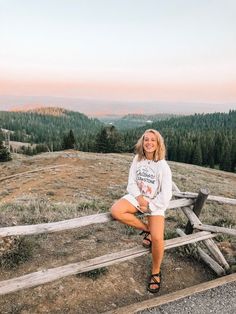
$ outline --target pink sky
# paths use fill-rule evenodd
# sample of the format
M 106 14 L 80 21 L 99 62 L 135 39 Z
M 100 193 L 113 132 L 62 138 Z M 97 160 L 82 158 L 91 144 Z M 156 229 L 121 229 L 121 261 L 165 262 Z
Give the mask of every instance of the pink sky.
M 232 0 L 226 1 L 184 1 L 176 0 L 167 1 L 153 0 L 143 1 L 131 0 L 127 1 L 97 0 L 63 0 L 59 1 L 49 0 L 34 1 L 22 0 L 13 0 L 9 1 L 1 1 L 0 20 L 0 40 L 1 44 L 0 59 L 0 109 L 16 105 L 22 105 L 26 100 L 32 103 L 37 97 L 43 105 L 53 100 L 52 105 L 68 105 L 71 99 L 76 100 L 110 101 L 135 102 L 163 102 L 186 103 L 222 104 L 222 108 L 232 108 L 236 106 L 236 2 Z M 110 112 L 120 109 L 109 105 Z M 92 104 L 88 111 L 93 112 Z M 141 109 L 132 107 L 132 111 Z
M 34 95 L 47 97 L 48 96 L 91 99 L 104 100 L 135 101 L 152 101 L 156 100 L 161 101 L 170 101 L 177 102 L 181 101 L 186 102 L 193 102 L 226 103 L 228 102 L 233 103 L 236 99 L 236 81 L 228 82 L 198 83 L 185 82 L 173 83 L 146 83 L 137 82 L 132 84 L 131 82 L 104 82 L 94 81 L 87 82 L 51 81 L 35 81 L 37 80 L 28 81 L 0 80 L 0 96 L 8 95 L 21 96 L 32 96 Z

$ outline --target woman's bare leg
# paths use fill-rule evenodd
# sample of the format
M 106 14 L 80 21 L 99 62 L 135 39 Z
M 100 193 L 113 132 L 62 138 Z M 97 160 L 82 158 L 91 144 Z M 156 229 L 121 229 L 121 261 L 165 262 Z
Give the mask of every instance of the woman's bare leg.
M 136 209 L 130 202 L 125 199 L 122 198 L 115 202 L 111 209 L 111 213 L 113 217 L 114 218 L 123 223 L 141 230 L 148 231 L 149 231 L 147 224 L 144 223 L 134 215 L 137 211 L 137 207 Z
M 160 272 L 161 264 L 163 259 L 164 251 L 164 226 L 165 218 L 162 216 L 149 216 L 149 229 L 151 234 L 152 244 L 152 274 L 155 274 Z M 151 287 L 152 289 L 156 289 L 158 285 L 153 284 Z M 159 280 L 156 276 L 157 281 L 160 281 L 160 277 Z

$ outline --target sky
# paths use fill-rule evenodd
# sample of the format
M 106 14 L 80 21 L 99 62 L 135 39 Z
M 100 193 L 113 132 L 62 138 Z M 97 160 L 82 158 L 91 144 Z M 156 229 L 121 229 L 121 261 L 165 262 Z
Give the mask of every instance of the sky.
M 17 106 L 36 105 L 47 105 L 60 106 L 92 115 L 132 112 L 156 113 L 160 112 L 223 111 L 236 108 L 236 0 L 228 0 L 114 0 L 0 0 L 0 110 L 7 110 Z

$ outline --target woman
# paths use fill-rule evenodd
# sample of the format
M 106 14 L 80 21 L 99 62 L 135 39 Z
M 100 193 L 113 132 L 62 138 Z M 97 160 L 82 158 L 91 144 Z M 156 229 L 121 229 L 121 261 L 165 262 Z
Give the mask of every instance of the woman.
M 136 145 L 136 155 L 133 160 L 129 173 L 128 185 L 127 188 L 128 194 L 115 202 L 111 209 L 111 213 L 113 217 L 123 223 L 141 230 L 144 235 L 143 246 L 151 248 L 152 256 L 152 272 L 148 286 L 148 291 L 154 293 L 159 291 L 161 283 L 161 270 L 160 270 L 164 252 L 164 225 L 165 211 L 168 205 L 172 195 L 172 178 L 171 171 L 165 159 L 165 153 L 166 151 L 164 141 L 159 132 L 153 129 L 149 129 L 141 136 Z M 148 216 L 148 224 L 145 223 L 134 215 L 139 211 Z

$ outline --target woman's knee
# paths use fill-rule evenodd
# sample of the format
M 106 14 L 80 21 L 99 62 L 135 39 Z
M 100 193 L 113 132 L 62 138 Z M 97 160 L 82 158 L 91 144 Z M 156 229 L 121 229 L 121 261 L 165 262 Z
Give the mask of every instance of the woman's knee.
M 114 219 L 119 219 L 121 215 L 122 215 L 121 210 L 117 204 L 115 203 L 111 208 L 110 210 L 111 214 Z
M 135 214 L 136 212 L 137 211 L 135 207 L 126 200 L 124 199 L 119 199 L 121 200 L 116 201 L 113 205 L 110 210 L 112 217 L 118 220 L 122 220 L 125 214 Z
M 151 234 L 152 242 L 158 244 L 159 244 L 164 242 L 164 235 L 160 234 L 153 233 L 155 234 Z

